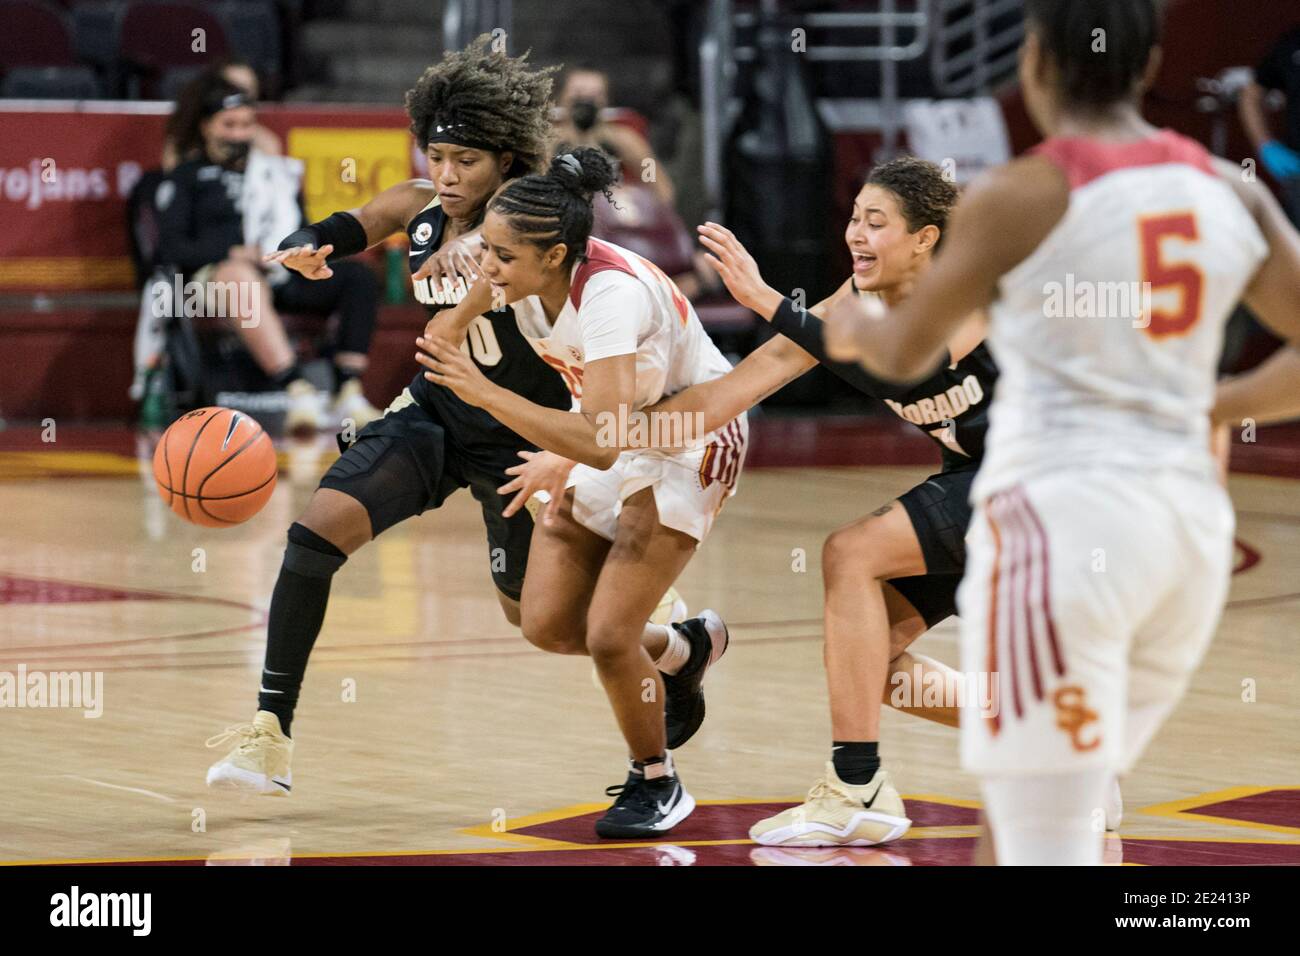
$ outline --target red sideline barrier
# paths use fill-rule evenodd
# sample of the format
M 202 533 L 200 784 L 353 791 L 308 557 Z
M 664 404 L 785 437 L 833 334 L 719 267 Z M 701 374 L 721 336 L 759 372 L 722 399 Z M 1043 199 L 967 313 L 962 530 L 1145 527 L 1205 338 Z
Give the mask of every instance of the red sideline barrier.
M 51 312 L 0 309 L 0 343 L 7 354 L 23 356 L 21 361 L 7 362 L 0 377 L 0 418 L 15 422 L 32 422 L 51 417 L 59 421 L 132 420 L 136 410 L 127 393 L 133 374 L 132 339 L 136 318 L 135 308 L 78 306 Z M 371 364 L 362 382 L 371 401 L 383 407 L 407 385 L 419 369 L 413 358 L 416 339 L 427 320 L 422 306 L 411 304 L 381 306 L 370 355 Z
M 172 106 L 167 103 L 137 103 L 0 101 L 0 222 L 0 293 L 123 290 L 133 287 L 125 213 L 127 196 L 143 171 L 158 167 L 165 122 Z M 259 121 L 281 137 L 287 153 L 305 162 L 304 193 L 310 215 L 318 219 L 336 209 L 357 206 L 382 189 L 412 175 L 414 158 L 404 112 L 400 108 L 286 107 L 268 105 L 259 109 Z

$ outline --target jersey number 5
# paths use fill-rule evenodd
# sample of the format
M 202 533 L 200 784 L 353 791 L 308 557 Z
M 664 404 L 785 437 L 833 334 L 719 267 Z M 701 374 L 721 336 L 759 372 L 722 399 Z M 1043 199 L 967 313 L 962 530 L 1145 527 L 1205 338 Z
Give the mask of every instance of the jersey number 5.
M 1167 237 L 1196 242 L 1199 238 L 1196 218 L 1191 211 L 1140 218 L 1138 222 L 1142 261 L 1142 280 L 1152 294 L 1173 287 L 1179 294 L 1180 306 L 1175 312 L 1151 307 L 1145 333 L 1154 338 L 1186 334 L 1200 319 L 1204 278 L 1200 269 L 1190 261 L 1166 261 L 1162 254 L 1162 243 Z

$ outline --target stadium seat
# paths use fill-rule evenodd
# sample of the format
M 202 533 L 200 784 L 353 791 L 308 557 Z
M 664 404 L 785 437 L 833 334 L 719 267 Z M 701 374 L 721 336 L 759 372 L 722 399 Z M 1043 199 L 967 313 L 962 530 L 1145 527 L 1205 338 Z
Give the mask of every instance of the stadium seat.
M 64 11 L 43 0 L 0 0 L 0 22 L 5 26 L 0 32 L 0 71 L 18 67 L 74 66 L 76 62 L 72 38 L 71 22 Z
M 279 20 L 273 4 L 256 0 L 227 0 L 219 6 L 219 15 L 226 29 L 232 53 L 252 65 L 267 86 L 278 87 L 282 72 L 282 43 Z
M 142 94 L 149 98 L 159 96 L 158 85 L 162 72 L 169 68 L 199 66 L 225 56 L 229 50 L 229 42 L 221 22 L 208 8 L 200 5 L 169 0 L 132 3 L 122 17 L 120 44 L 122 58 L 137 75 Z M 202 29 L 203 50 L 194 51 L 195 33 Z
M 92 69 L 84 66 L 60 66 L 56 67 L 22 67 L 9 71 L 0 82 L 0 98 L 25 99 L 99 99 L 105 97 L 106 92 Z
M 183 87 L 196 78 L 202 70 L 202 66 L 185 66 L 170 68 L 164 71 L 155 85 L 154 93 L 158 99 L 175 101 Z
M 121 27 L 126 4 L 117 0 L 100 0 L 92 3 L 83 2 L 74 7 L 72 14 L 73 44 L 78 60 L 97 68 L 108 95 L 119 97 L 124 95 L 125 71 L 120 54 Z

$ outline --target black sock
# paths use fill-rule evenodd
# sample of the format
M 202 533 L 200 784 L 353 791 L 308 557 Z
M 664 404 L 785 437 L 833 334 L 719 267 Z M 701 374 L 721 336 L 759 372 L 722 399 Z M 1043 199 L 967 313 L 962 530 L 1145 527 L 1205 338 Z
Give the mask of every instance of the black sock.
M 298 523 L 290 527 L 284 560 L 273 592 L 268 621 L 268 639 L 257 709 L 273 712 L 279 718 L 282 731 L 288 736 L 309 655 L 321 628 L 328 601 L 332 576 L 346 560 L 346 556 L 330 542 Z
M 274 388 L 284 390 L 292 382 L 302 378 L 302 371 L 299 363 L 296 360 L 293 364 L 281 372 L 274 375 L 268 376 Z
M 868 784 L 880 766 L 880 760 L 878 754 L 878 742 L 834 741 L 832 747 L 832 755 L 834 768 L 837 775 L 844 783 L 852 785 L 863 785 Z

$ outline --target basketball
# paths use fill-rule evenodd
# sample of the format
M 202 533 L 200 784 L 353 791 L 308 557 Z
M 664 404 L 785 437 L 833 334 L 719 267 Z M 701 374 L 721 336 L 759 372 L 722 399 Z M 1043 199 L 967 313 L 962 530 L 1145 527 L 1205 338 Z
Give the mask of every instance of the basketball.
M 207 527 L 224 527 L 242 523 L 262 509 L 274 490 L 277 474 L 276 454 L 270 438 L 257 421 L 243 413 L 222 407 L 205 407 L 184 414 L 165 431 L 154 453 L 153 472 L 161 497 L 175 513 L 191 523 Z

